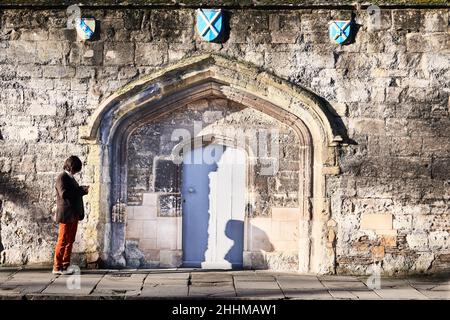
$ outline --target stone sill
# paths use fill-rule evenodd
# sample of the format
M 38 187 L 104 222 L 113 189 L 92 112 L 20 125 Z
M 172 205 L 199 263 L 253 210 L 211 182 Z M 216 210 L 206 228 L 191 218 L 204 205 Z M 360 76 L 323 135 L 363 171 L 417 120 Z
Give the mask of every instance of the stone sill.
M 365 8 L 374 3 L 379 6 L 386 7 L 450 7 L 449 0 L 380 0 L 376 1 L 358 0 L 289 0 L 285 1 L 271 0 L 214 0 L 210 1 L 204 0 L 175 0 L 171 1 L 165 0 L 136 0 L 132 1 L 122 0 L 94 0 L 92 1 L 74 0 L 1 0 L 0 7 L 28 7 L 32 6 L 53 7 L 66 7 L 72 4 L 76 4 L 82 7 L 165 7 L 169 8 L 190 7 L 211 7 L 234 8 L 297 8 L 320 7 L 329 7 L 350 6 L 354 7 L 361 6 Z

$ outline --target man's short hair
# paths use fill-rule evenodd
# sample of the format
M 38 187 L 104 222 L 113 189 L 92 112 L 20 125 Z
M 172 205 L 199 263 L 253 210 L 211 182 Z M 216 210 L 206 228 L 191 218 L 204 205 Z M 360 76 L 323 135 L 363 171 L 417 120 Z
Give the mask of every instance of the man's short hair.
M 80 159 L 76 156 L 71 156 L 65 160 L 63 169 L 72 173 L 76 173 L 80 172 L 82 167 L 82 163 Z

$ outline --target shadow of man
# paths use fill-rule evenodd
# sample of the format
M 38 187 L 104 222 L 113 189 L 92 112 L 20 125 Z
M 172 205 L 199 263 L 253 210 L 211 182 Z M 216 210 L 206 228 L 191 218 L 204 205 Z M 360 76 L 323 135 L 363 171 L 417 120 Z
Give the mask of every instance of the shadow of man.
M 244 225 L 243 221 L 239 220 L 230 220 L 226 222 L 225 233 L 226 236 L 234 242 L 231 247 L 226 254 L 224 259 L 232 265 L 232 268 L 241 268 L 243 264 L 243 243 Z
M 243 237 L 244 231 L 244 222 L 240 220 L 229 220 L 226 225 L 225 230 L 225 235 L 234 242 L 233 244 L 226 254 L 224 259 L 231 264 L 234 269 L 243 267 L 243 261 L 244 241 Z M 254 226 L 251 226 L 251 233 L 253 239 L 249 240 L 255 243 L 252 248 L 258 261 L 252 261 L 253 268 L 263 269 L 267 269 L 268 265 L 263 253 L 264 252 L 270 252 L 274 251 L 274 247 L 269 238 L 266 232 Z

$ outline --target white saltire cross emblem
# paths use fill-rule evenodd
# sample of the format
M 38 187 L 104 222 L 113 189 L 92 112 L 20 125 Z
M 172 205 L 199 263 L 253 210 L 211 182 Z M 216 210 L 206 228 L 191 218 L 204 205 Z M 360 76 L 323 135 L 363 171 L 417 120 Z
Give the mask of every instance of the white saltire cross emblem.
M 339 31 L 335 36 L 334 40 L 336 40 L 341 36 L 345 38 L 347 38 L 346 34 L 345 36 L 345 31 L 349 25 L 350 25 L 351 21 L 348 21 L 342 28 L 342 30 L 336 22 L 334 22 L 335 28 Z
M 206 25 L 204 29 L 200 32 L 201 36 L 203 36 L 210 30 L 216 35 L 214 36 L 218 36 L 219 33 L 213 25 L 213 24 L 218 17 L 219 17 L 221 13 L 220 10 L 216 12 L 212 19 L 210 20 L 207 18 L 202 9 L 199 9 L 200 14 Z

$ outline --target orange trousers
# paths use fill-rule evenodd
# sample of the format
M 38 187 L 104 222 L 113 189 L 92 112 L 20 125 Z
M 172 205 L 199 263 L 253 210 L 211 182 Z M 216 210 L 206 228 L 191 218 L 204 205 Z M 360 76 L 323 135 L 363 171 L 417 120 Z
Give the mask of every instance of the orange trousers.
M 78 221 L 64 224 L 60 222 L 59 227 L 58 238 L 55 250 L 54 263 L 53 270 L 67 269 L 70 264 L 70 258 L 72 250 L 73 244 L 74 243 L 77 230 Z

